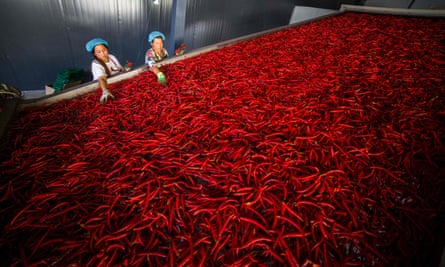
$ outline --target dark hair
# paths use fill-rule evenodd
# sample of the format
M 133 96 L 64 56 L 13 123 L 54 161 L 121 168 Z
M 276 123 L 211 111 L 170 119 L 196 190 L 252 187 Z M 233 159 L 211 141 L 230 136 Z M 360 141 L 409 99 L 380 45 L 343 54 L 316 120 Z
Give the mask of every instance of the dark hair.
M 109 69 L 106 65 L 105 62 L 104 62 L 96 57 L 94 54 L 94 47 L 92 53 L 92 54 L 95 59 L 96 60 L 100 63 L 105 70 L 107 75 L 107 77 L 111 75 L 111 73 Z M 105 44 L 101 44 L 106 47 L 107 51 L 108 50 L 108 46 L 105 45 Z

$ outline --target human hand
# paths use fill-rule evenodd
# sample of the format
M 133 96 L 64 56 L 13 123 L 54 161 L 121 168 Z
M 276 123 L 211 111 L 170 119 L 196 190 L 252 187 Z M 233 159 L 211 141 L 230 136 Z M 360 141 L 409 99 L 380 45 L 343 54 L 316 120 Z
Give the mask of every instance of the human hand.
M 112 95 L 110 91 L 107 89 L 103 89 L 102 95 L 100 99 L 100 104 L 103 104 L 107 102 L 109 98 L 114 99 L 114 95 Z
M 166 79 L 165 75 L 161 72 L 159 72 L 155 75 L 157 75 L 157 79 L 158 83 L 159 83 L 163 86 L 165 87 L 166 85 Z

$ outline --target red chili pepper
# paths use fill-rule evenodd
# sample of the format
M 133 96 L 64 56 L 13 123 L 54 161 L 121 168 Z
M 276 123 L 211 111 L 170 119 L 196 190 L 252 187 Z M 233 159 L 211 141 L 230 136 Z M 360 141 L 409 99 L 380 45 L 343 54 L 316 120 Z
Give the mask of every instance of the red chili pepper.
M 443 194 L 440 178 L 444 146 L 442 72 L 432 63 L 442 56 L 439 37 L 444 34 L 442 21 L 423 18 L 408 18 L 347 12 L 337 16 L 263 35 L 210 52 L 162 66 L 170 78 L 168 88 L 158 87 L 152 73 L 147 71 L 127 80 L 110 84 L 116 100 L 106 105 L 98 105 L 96 92 L 46 106 L 24 109 L 11 124 L 2 143 L 0 182 L 0 212 L 4 215 L 0 221 L 5 239 L 0 239 L 1 255 L 8 265 L 35 266 L 45 264 L 89 266 L 106 265 L 132 266 L 203 265 L 212 262 L 217 265 L 361 266 L 369 263 L 375 265 L 402 266 L 428 258 L 422 255 L 425 237 L 433 244 L 436 240 L 433 230 L 439 227 L 436 218 L 442 207 L 438 202 Z M 282 45 L 280 50 L 274 48 L 278 40 Z

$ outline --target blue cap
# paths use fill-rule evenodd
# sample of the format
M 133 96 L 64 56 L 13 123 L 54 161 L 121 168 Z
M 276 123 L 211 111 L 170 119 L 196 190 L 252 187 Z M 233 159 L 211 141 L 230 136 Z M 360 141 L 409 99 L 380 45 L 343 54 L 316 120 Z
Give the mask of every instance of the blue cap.
M 165 37 L 164 34 L 158 31 L 155 31 L 151 32 L 148 36 L 148 42 L 151 43 L 152 43 L 155 38 L 160 37 L 161 37 L 163 41 L 165 41 Z
M 103 39 L 99 38 L 95 38 L 87 42 L 85 46 L 87 51 L 89 52 L 93 52 L 95 46 L 99 44 L 102 44 L 108 47 L 109 46 L 107 41 Z

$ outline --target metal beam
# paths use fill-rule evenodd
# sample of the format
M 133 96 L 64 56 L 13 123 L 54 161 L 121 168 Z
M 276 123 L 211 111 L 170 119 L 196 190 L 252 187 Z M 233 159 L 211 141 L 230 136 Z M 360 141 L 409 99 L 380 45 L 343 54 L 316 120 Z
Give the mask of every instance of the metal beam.
M 395 8 L 378 7 L 350 5 L 342 4 L 340 10 L 341 11 L 363 12 L 366 13 L 387 14 L 392 15 L 415 16 L 438 17 L 445 17 L 445 10 L 441 9 L 417 9 Z

